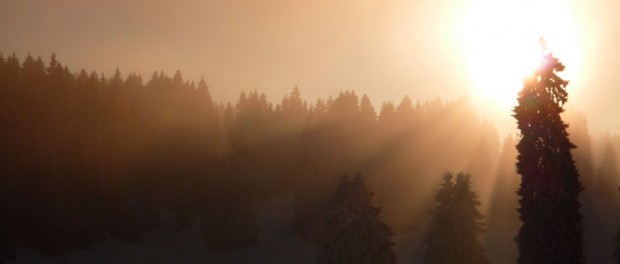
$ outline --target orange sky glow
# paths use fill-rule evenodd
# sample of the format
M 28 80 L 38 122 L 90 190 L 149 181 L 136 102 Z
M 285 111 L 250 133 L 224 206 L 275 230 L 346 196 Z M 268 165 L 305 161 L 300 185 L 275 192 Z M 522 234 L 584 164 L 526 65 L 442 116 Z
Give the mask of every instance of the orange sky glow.
M 620 7 L 620 2 L 601 0 L 588 1 L 532 0 L 388 0 L 296 1 L 274 0 L 257 1 L 235 0 L 226 1 L 170 0 L 103 1 L 53 0 L 34 1 L 10 0 L 0 2 L 0 51 L 24 57 L 26 53 L 47 58 L 55 51 L 60 60 L 74 70 L 82 68 L 111 74 L 117 66 L 124 73 L 137 72 L 147 79 L 154 70 L 163 70 L 170 74 L 179 69 L 186 78 L 196 80 L 204 75 L 216 100 L 234 100 L 242 90 L 263 90 L 271 100 L 278 100 L 297 84 L 305 98 L 328 97 L 346 89 L 368 94 L 377 108 L 383 100 L 399 101 L 403 94 L 422 101 L 439 97 L 447 101 L 466 96 L 478 109 L 481 117 L 494 123 L 502 133 L 512 132 L 515 125 L 509 111 L 519 88 L 519 77 L 532 66 L 531 55 L 541 34 L 545 37 L 551 49 L 568 66 L 565 75 L 570 80 L 568 108 L 586 113 L 592 133 L 620 133 L 620 91 L 616 77 L 620 69 L 620 49 L 615 48 L 620 40 L 620 18 L 615 13 Z

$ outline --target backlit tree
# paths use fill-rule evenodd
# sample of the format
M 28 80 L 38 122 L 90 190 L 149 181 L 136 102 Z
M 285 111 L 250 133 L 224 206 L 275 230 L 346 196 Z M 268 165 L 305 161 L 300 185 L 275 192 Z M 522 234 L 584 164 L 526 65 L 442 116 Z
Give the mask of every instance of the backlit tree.
M 519 92 L 518 105 L 513 109 L 521 135 L 517 148 L 518 152 L 517 172 L 521 175 L 521 183 L 518 193 L 520 200 L 519 214 L 523 224 L 516 239 L 518 244 L 519 252 L 518 263 L 525 264 L 535 263 L 566 264 L 584 262 L 582 228 L 583 230 L 582 216 L 579 211 L 581 205 L 578 199 L 583 187 L 580 182 L 571 151 L 576 146 L 571 143 L 566 130 L 568 126 L 560 116 L 568 97 L 566 89 L 568 82 L 556 74 L 566 67 L 549 52 L 545 51 L 539 66 L 530 76 L 523 81 L 523 89 Z

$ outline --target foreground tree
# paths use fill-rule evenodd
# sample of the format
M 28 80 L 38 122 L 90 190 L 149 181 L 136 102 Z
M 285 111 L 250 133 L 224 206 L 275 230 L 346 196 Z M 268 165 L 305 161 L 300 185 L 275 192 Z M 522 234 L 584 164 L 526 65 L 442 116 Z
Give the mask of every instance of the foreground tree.
M 482 245 L 476 237 L 485 230 L 481 221 L 483 217 L 480 213 L 477 208 L 480 204 L 477 195 L 471 189 L 471 180 L 469 174 L 459 173 L 456 177 L 451 173 L 446 173 L 438 191 L 435 197 L 435 205 L 431 212 L 433 217 L 422 243 L 426 250 L 424 254 L 424 263 L 429 264 L 446 264 L 450 263 L 473 264 L 487 264 Z
M 582 228 L 583 230 L 582 216 L 579 211 L 581 205 L 578 199 L 583 187 L 580 182 L 571 151 L 575 147 L 568 138 L 567 127 L 560 115 L 564 110 L 563 106 L 568 96 L 566 89 L 568 82 L 557 75 L 566 67 L 550 53 L 545 52 L 540 65 L 533 74 L 524 80 L 523 89 L 519 92 L 518 105 L 513 109 L 521 134 L 521 138 L 517 146 L 518 152 L 517 172 L 521 175 L 521 184 L 518 192 L 520 204 L 519 213 L 523 224 L 516 239 L 518 244 L 519 252 L 518 263 L 524 264 L 537 263 L 559 264 L 584 263 Z
M 317 263 L 322 264 L 357 264 L 372 263 L 383 264 L 396 263 L 395 253 L 392 248 L 394 244 L 391 240 L 393 235 L 392 231 L 380 218 L 381 209 L 373 206 L 371 200 L 373 194 L 366 189 L 365 179 L 358 175 L 352 179 L 343 177 L 326 206 L 326 211 L 320 224 L 319 233 L 315 242 L 318 253 L 318 259 Z

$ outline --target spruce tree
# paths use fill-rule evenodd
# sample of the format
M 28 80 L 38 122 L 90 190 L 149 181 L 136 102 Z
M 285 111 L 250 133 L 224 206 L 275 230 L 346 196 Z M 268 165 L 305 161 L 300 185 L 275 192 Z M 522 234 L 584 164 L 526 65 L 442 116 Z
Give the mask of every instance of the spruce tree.
M 568 125 L 564 123 L 560 115 L 564 111 L 563 106 L 568 96 L 566 89 L 568 82 L 556 74 L 566 67 L 550 53 L 545 51 L 539 66 L 530 76 L 523 81 L 523 89 L 519 92 L 518 105 L 513 109 L 521 135 L 517 148 L 518 152 L 517 172 L 521 175 L 521 184 L 518 191 L 520 205 L 519 212 L 523 224 L 516 239 L 518 244 L 519 252 L 518 263 L 523 264 L 537 263 L 560 264 L 583 263 L 583 229 L 582 216 L 579 211 L 581 205 L 578 199 L 582 188 L 570 149 L 577 147 L 570 142 L 566 129 Z
M 318 253 L 318 264 L 368 264 L 372 263 L 383 264 L 396 263 L 395 253 L 392 248 L 394 244 L 391 239 L 393 235 L 392 231 L 380 218 L 381 209 L 372 204 L 372 193 L 367 190 L 365 180 L 360 174 L 350 180 L 345 176 L 340 181 L 332 196 L 326 205 L 326 210 L 319 224 L 319 233 L 315 242 Z
M 446 264 L 450 263 L 471 264 L 487 264 L 482 245 L 478 240 L 477 236 L 484 231 L 482 220 L 483 216 L 477 209 L 480 203 L 475 192 L 471 190 L 471 180 L 469 174 L 461 173 L 457 174 L 456 179 L 452 173 L 446 173 L 437 193 L 435 197 L 435 203 L 434 207 L 431 211 L 432 215 L 432 219 L 421 245 L 426 249 L 423 258 L 425 264 Z

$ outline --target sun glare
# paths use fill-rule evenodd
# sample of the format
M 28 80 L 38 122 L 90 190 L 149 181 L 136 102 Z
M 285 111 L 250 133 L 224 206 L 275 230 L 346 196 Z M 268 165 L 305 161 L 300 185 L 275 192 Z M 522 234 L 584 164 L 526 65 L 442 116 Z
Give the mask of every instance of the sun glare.
M 566 2 L 558 0 L 474 0 L 465 14 L 462 32 L 463 44 L 468 63 L 470 74 L 478 94 L 485 100 L 502 107 L 511 107 L 516 104 L 517 93 L 521 88 L 521 79 L 529 74 L 539 65 L 541 52 L 539 40 L 542 36 L 551 51 L 567 65 L 567 69 L 562 76 L 570 80 L 579 65 L 578 31 Z

